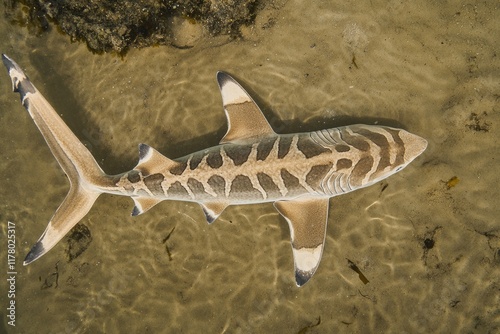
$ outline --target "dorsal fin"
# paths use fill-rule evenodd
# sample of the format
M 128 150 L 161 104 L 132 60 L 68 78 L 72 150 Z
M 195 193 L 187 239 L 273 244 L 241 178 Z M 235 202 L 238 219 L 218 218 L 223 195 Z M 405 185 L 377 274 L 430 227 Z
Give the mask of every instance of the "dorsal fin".
M 163 155 L 153 148 L 145 144 L 139 144 L 139 161 L 135 169 L 136 170 L 140 171 L 145 175 L 149 175 L 164 171 L 179 165 L 179 163 L 168 158 Z
M 228 131 L 219 143 L 239 142 L 276 134 L 266 119 L 257 105 L 244 89 L 230 76 L 226 73 L 218 71 L 217 75 L 217 79 L 220 90 L 222 96 L 223 104 L 228 124 Z

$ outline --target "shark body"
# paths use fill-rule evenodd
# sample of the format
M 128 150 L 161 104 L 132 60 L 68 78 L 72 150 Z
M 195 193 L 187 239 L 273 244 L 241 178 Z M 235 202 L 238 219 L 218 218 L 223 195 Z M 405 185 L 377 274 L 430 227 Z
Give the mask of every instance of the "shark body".
M 60 165 L 70 180 L 70 191 L 51 219 L 45 231 L 27 255 L 23 265 L 31 263 L 49 251 L 77 223 L 86 215 L 99 195 L 105 193 L 128 196 L 134 200 L 133 216 L 142 214 L 163 200 L 180 200 L 200 203 L 208 223 L 213 223 L 228 205 L 271 202 L 289 224 L 297 287 L 305 284 L 317 269 L 323 252 L 328 216 L 329 198 L 371 185 L 401 170 L 424 151 L 427 145 L 426 140 L 405 130 L 382 126 L 354 125 L 311 132 L 291 134 L 276 134 L 259 108 L 247 93 L 234 79 L 224 72 L 216 73 L 229 129 L 218 145 L 174 160 L 166 157 L 147 145 L 139 144 L 139 162 L 133 170 L 117 175 L 106 175 L 87 149 L 75 136 L 15 62 L 3 54 L 2 59 L 12 80 L 13 90 L 20 93 L 22 103 L 33 119 Z

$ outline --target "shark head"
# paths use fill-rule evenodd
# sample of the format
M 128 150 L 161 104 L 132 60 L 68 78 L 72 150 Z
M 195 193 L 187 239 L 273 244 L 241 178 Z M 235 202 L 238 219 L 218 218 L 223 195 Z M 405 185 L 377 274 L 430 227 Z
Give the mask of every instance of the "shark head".
M 381 153 L 377 168 L 369 177 L 369 181 L 365 186 L 371 185 L 392 175 L 402 170 L 415 159 L 424 152 L 428 144 L 424 138 L 401 129 L 395 129 L 387 127 L 383 127 L 384 130 L 391 134 L 392 140 L 388 140 L 387 145 L 381 149 Z

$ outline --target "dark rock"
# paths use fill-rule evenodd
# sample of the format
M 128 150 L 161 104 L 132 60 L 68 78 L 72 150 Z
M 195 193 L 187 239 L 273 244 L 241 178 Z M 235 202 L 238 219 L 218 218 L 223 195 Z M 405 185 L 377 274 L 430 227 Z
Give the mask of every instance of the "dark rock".
M 424 249 L 432 249 L 434 247 L 435 241 L 433 239 L 427 238 L 424 241 Z
M 204 0 L 125 0 L 121 1 L 111 0 L 7 0 L 5 3 L 6 13 L 10 20 L 23 26 L 29 25 L 31 32 L 39 33 L 50 28 L 49 21 L 57 25 L 60 30 L 75 40 L 85 41 L 90 50 L 97 53 L 113 51 L 122 54 L 132 47 L 140 48 L 155 45 L 172 45 L 184 48 L 190 45 L 176 45 L 173 30 L 179 18 L 192 24 L 201 24 L 211 36 L 223 34 L 235 37 L 239 36 L 241 26 L 253 23 L 257 10 L 265 7 L 259 0 L 222 0 L 218 1 Z

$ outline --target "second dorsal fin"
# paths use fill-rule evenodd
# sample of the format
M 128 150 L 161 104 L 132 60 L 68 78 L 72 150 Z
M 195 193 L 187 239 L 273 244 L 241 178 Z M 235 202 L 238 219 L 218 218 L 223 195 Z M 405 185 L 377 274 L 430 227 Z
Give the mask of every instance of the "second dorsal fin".
M 228 124 L 228 128 L 227 132 L 220 143 L 239 142 L 276 134 L 257 105 L 245 90 L 230 76 L 226 73 L 218 71 L 217 75 L 217 79 L 220 90 L 222 96 L 223 104 Z
M 164 171 L 166 169 L 170 169 L 178 165 L 179 163 L 168 158 L 163 155 L 153 148 L 145 144 L 139 144 L 139 161 L 135 169 L 136 170 L 140 171 L 145 175 L 149 175 Z

